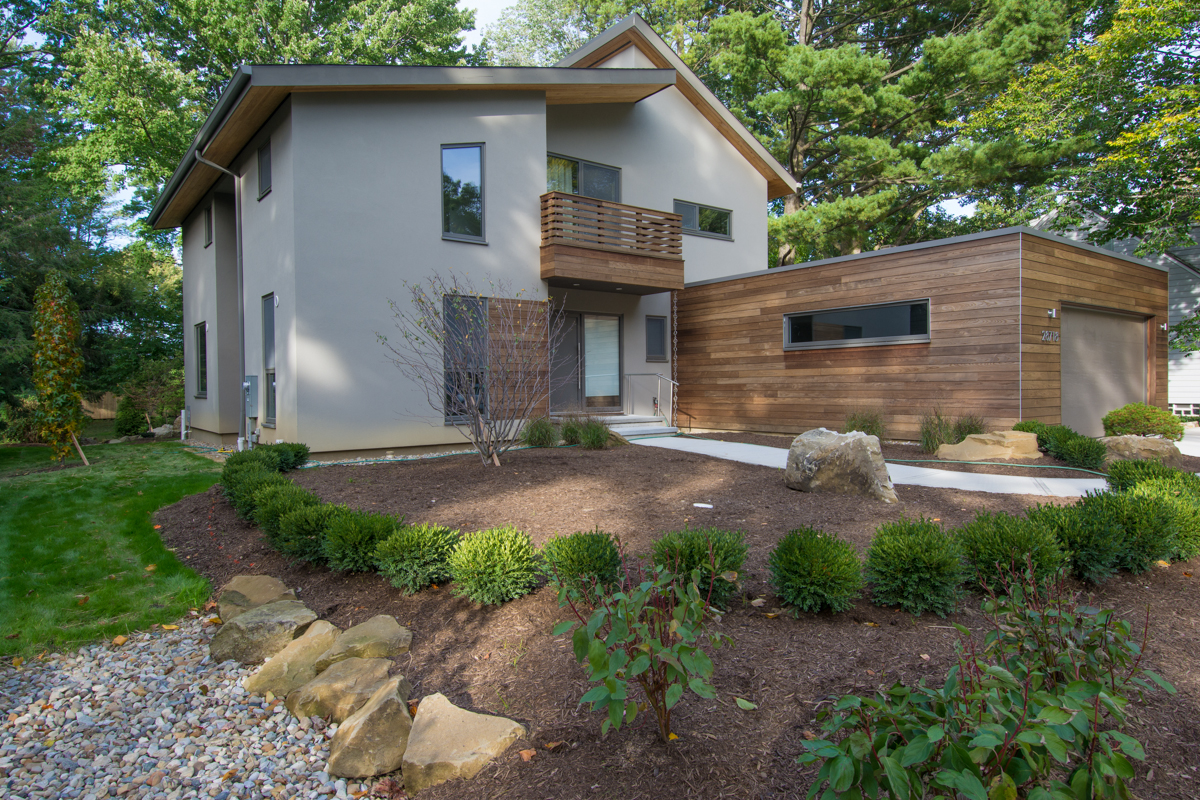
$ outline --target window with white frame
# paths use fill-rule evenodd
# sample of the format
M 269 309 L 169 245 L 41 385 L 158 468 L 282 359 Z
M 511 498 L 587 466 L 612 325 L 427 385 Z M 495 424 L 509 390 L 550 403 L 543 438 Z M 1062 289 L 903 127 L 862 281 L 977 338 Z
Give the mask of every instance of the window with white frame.
M 784 350 L 792 350 L 898 344 L 928 342 L 930 338 L 930 303 L 928 299 L 921 300 L 830 309 L 783 315 Z

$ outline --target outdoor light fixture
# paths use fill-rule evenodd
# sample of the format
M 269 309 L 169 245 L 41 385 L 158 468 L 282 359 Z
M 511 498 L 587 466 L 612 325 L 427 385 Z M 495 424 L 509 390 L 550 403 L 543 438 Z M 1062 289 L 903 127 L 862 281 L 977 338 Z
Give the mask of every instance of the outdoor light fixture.
M 1168 325 L 1167 323 L 1163 323 L 1161 324 L 1160 325 L 1160 329 L 1164 331 L 1168 331 Z
M 1049 309 L 1048 312 L 1048 316 L 1051 318 L 1056 318 L 1057 316 L 1057 310 L 1055 309 Z

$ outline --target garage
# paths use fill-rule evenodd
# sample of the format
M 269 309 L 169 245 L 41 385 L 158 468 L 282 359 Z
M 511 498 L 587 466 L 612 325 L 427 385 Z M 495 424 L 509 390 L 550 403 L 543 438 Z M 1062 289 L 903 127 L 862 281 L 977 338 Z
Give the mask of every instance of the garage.
M 1065 306 L 1061 310 L 1061 375 L 1062 423 L 1087 436 L 1104 436 L 1101 418 L 1111 411 L 1132 402 L 1147 402 L 1147 367 L 1146 322 L 1144 317 L 1111 311 Z

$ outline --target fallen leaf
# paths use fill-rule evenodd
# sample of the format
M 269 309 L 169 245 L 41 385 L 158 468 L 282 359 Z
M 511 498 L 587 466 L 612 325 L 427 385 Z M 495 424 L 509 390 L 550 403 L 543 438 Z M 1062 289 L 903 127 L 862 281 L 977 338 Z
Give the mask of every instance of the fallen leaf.
M 1164 568 L 1170 567 L 1170 562 L 1163 560 L 1159 560 L 1155 562 L 1156 566 Z
M 204 611 L 210 611 L 218 608 L 218 603 L 211 601 L 204 603 Z
M 124 645 L 128 641 L 128 637 L 123 635 L 119 635 L 114 637 L 112 641 L 113 645 L 118 647 Z
M 158 530 L 162 528 L 162 526 L 160 525 L 155 525 L 153 529 Z
M 755 704 L 742 698 L 734 696 L 734 699 L 739 708 L 743 710 L 754 710 L 759 707 Z
M 941 521 L 941 518 L 932 518 L 932 521 L 938 522 L 936 521 Z
M 764 598 L 757 598 L 752 600 L 750 604 L 755 607 L 760 607 L 764 606 L 766 602 Z
M 77 605 L 82 606 L 86 604 L 91 598 L 87 595 L 76 595 Z
M 371 795 L 382 800 L 401 800 L 406 796 L 401 784 L 393 779 L 389 778 L 385 778 L 374 785 Z
M 490 657 L 490 652 L 489 652 L 482 656 L 482 660 L 488 660 Z
M 118 576 L 115 574 L 110 574 L 107 579 L 110 580 L 117 580 Z
M 865 626 L 870 627 L 880 627 L 877 623 L 871 622 L 868 621 L 868 622 L 861 623 Z
M 409 712 L 411 716 L 415 717 L 417 710 L 419 706 L 419 701 L 415 700 L 410 700 L 408 703 Z
M 178 630 L 180 626 L 169 624 L 164 624 L 161 628 L 165 631 L 171 631 Z
M 774 613 L 768 613 L 764 614 L 765 617 L 769 619 L 773 619 L 778 617 L 780 613 L 776 612 L 772 612 Z
M 143 492 L 142 491 L 138 491 L 137 494 L 138 496 L 142 496 L 143 494 Z
M 5 639 L 9 639 L 10 640 L 18 638 L 20 636 L 20 632 L 14 632 L 16 633 L 9 634 L 5 636 Z
M 869 675 L 874 676 L 877 674 L 872 670 L 868 669 L 867 672 Z
M 550 742 L 546 742 L 544 746 L 547 750 L 551 751 L 555 750 L 565 743 L 562 741 L 554 741 Z
M 678 735 L 674 733 L 670 733 L 669 736 L 669 741 L 673 741 L 679 739 Z
M 156 570 L 156 564 L 150 564 L 145 567 L 145 571 L 150 572 L 152 572 Z
M 535 756 L 537 751 L 532 749 L 528 749 L 526 750 L 520 750 L 519 754 L 521 758 L 524 762 L 528 762 Z
M 929 661 L 931 657 L 927 654 L 920 654 L 920 658 L 925 661 Z
M 732 583 L 736 582 L 738 576 L 738 572 L 730 570 L 722 573 L 720 577 L 728 582 Z
M 1184 572 L 1183 575 L 1185 577 L 1192 577 L 1192 573 L 1190 572 Z
M 237 771 L 231 769 L 224 774 L 221 778 L 222 782 L 227 781 L 231 779 L 237 775 Z
M 25 659 L 21 657 L 15 657 L 12 662 L 13 667 L 17 668 L 21 667 L 24 663 Z
M 802 734 L 805 739 L 810 741 L 815 740 L 818 738 L 817 734 L 810 730 L 805 729 Z
M 431 584 L 431 588 L 435 590 L 436 590 L 439 588 L 437 584 Z

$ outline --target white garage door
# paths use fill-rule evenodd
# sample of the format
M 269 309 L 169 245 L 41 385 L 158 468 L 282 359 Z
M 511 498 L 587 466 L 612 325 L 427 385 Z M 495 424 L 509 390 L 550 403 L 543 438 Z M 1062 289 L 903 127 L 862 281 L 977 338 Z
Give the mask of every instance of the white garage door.
M 1144 318 L 1119 313 L 1063 307 L 1061 325 L 1061 383 L 1063 424 L 1085 435 L 1098 437 L 1104 435 L 1101 419 L 1108 412 L 1129 403 L 1146 401 L 1146 334 Z

